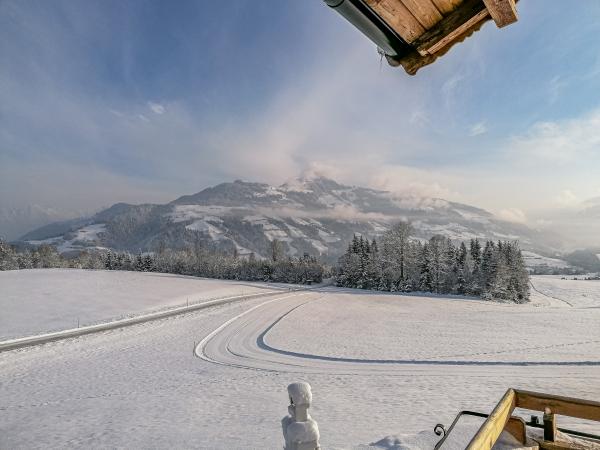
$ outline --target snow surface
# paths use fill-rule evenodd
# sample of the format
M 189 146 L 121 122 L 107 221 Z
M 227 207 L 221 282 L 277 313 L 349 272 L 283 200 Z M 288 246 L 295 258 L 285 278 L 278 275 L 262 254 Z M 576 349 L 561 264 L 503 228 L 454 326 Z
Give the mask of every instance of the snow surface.
M 533 287 L 532 292 L 534 301 L 538 301 L 555 305 L 561 303 L 569 306 L 583 308 L 600 308 L 600 280 L 595 280 L 573 279 L 571 278 L 565 279 L 559 275 L 557 276 L 531 276 Z
M 521 251 L 527 267 L 535 267 L 544 266 L 558 268 L 567 268 L 572 267 L 570 264 L 563 260 L 556 258 L 552 258 L 548 257 L 529 251 Z
M 175 205 L 172 211 L 165 216 L 169 217 L 174 223 L 197 219 L 211 220 L 215 219 L 222 220 L 215 216 L 217 216 L 221 214 L 230 212 L 233 208 L 224 206 L 212 205 Z
M 209 235 L 213 240 L 220 240 L 227 238 L 223 235 L 223 231 L 217 227 L 211 224 L 205 219 L 199 219 L 186 226 L 186 229 L 196 231 L 202 232 Z
M 112 271 L 94 271 L 71 269 L 32 269 L 0 272 L 0 311 L 0 340 L 77 327 L 78 321 L 81 326 L 120 317 L 167 307 L 173 307 L 206 300 L 245 293 L 249 294 L 263 291 L 267 285 L 228 281 L 203 279 L 165 274 Z
M 55 245 L 58 252 L 62 253 L 92 248 L 97 249 L 104 249 L 105 247 L 91 245 L 100 239 L 100 234 L 106 231 L 106 224 L 91 224 L 83 227 L 75 231 L 75 236 L 71 239 L 65 240 L 62 236 L 49 238 L 41 240 L 28 240 L 27 243 L 34 245 L 43 245 L 41 244 Z
M 0 361 L 0 448 L 63 447 L 126 448 L 282 448 L 283 440 L 280 423 L 289 403 L 287 385 L 305 380 L 312 388 L 311 416 L 318 422 L 322 449 L 363 448 L 430 449 L 437 439 L 432 430 L 436 423 L 448 425 L 461 408 L 489 412 L 509 387 L 598 400 L 600 396 L 600 309 L 595 285 L 583 280 L 570 285 L 555 277 L 533 277 L 533 284 L 542 292 L 565 296 L 574 306 L 535 292 L 532 305 L 513 305 L 444 297 L 389 295 L 329 287 L 228 304 L 172 318 L 1 354 Z M 444 449 L 463 449 L 472 431 L 452 434 Z M 593 423 L 581 424 L 561 416 L 559 425 L 593 432 Z M 589 295 L 569 297 L 568 287 Z M 472 430 L 481 422 L 460 425 Z M 188 279 L 177 277 L 171 288 Z

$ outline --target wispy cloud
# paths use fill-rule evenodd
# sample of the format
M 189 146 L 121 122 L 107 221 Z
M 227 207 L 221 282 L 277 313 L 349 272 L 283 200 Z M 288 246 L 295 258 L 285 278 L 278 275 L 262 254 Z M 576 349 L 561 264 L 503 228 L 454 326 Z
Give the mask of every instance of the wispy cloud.
M 160 115 L 165 113 L 166 109 L 163 105 L 159 103 L 149 102 L 148 101 L 148 105 L 151 110 L 156 114 Z
M 576 118 L 572 118 L 559 121 L 551 121 L 537 122 L 524 134 L 514 138 L 512 144 L 513 153 L 522 157 L 551 161 L 557 163 L 567 163 L 597 155 L 600 147 L 600 110 L 595 110 Z
M 562 207 L 571 207 L 576 206 L 581 204 L 581 199 L 576 195 L 569 189 L 565 189 L 558 194 L 555 198 L 557 204 Z
M 525 212 L 520 209 L 516 208 L 506 208 L 508 209 L 503 209 L 498 212 L 497 216 L 501 219 L 510 222 L 519 223 L 523 224 L 527 223 L 527 218 Z
M 563 90 L 567 87 L 568 83 L 562 77 L 557 75 L 550 79 L 547 85 L 548 95 L 548 103 L 553 104 L 557 102 Z
M 472 125 L 469 131 L 469 136 L 474 137 L 474 136 L 478 136 L 486 133 L 488 129 L 487 124 L 483 121 Z

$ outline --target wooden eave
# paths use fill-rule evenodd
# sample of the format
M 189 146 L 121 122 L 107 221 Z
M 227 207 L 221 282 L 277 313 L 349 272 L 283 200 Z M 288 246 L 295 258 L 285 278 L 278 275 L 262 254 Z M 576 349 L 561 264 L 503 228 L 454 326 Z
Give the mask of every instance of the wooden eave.
M 394 66 L 402 65 L 407 73 L 413 75 L 422 67 L 432 63 L 455 45 L 479 30 L 486 21 L 493 20 L 499 28 L 518 21 L 515 4 L 516 0 L 360 0 L 369 8 L 408 45 L 408 51 L 400 55 L 385 55 L 388 62 Z

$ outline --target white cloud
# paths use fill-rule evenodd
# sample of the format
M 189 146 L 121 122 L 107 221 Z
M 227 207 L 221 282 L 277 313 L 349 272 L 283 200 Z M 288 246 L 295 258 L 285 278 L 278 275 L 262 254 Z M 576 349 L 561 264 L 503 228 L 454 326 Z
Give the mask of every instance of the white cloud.
M 483 121 L 475 124 L 471 127 L 469 132 L 469 136 L 473 137 L 476 136 L 481 135 L 487 132 L 487 127 L 486 123 Z
M 148 101 L 148 105 L 151 110 L 156 114 L 160 115 L 165 113 L 166 109 L 163 105 L 159 103 L 149 102 Z
M 548 83 L 548 102 L 553 105 L 560 97 L 561 93 L 568 84 L 566 81 L 562 80 L 560 76 L 554 76 Z
M 550 122 L 537 122 L 523 135 L 513 138 L 512 152 L 518 156 L 557 163 L 567 163 L 574 162 L 578 159 L 583 159 L 598 154 L 600 146 L 600 110 L 595 110 L 579 118 Z
M 566 207 L 570 207 L 580 205 L 581 201 L 571 190 L 567 189 L 562 191 L 555 197 L 555 201 L 557 202 L 559 206 Z
M 442 84 L 441 89 L 441 93 L 445 104 L 448 108 L 455 100 L 457 92 L 459 88 L 460 84 L 466 77 L 463 73 L 457 72 Z
M 498 212 L 497 216 L 501 219 L 510 222 L 519 223 L 523 224 L 527 223 L 527 218 L 525 213 L 521 209 L 515 208 L 506 208 L 508 209 L 503 209 Z
M 423 110 L 422 109 L 418 109 L 414 111 L 411 114 L 409 121 L 410 123 L 418 126 L 423 127 L 430 125 L 430 120 L 427 113 Z

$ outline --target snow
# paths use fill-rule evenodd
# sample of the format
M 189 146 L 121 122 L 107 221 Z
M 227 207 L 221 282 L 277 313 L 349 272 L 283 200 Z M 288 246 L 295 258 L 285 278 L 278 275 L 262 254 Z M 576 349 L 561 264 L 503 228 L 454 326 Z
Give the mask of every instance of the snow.
M 232 209 L 231 207 L 214 205 L 175 205 L 171 213 L 167 214 L 167 217 L 171 218 L 172 221 L 176 223 L 197 219 L 202 219 L 214 221 L 222 221 L 217 216 L 230 212 Z
M 413 434 L 409 434 L 391 435 L 370 444 L 357 447 L 360 450 L 409 450 L 416 449 L 431 450 L 441 438 L 434 433 L 432 429 Z M 457 423 L 442 447 L 442 449 L 464 449 L 481 424 L 483 419 L 470 416 L 464 416 L 461 421 Z M 498 443 L 494 446 L 494 450 L 522 448 L 510 434 L 503 432 Z
M 316 301 L 307 302 L 285 316 L 264 337 L 265 345 L 275 349 L 302 354 L 304 359 L 336 358 L 349 363 L 355 360 L 385 361 L 380 370 L 388 371 L 390 365 L 408 364 L 412 361 L 428 361 L 434 364 L 453 362 L 460 365 L 475 362 L 520 364 L 565 361 L 587 361 L 600 347 L 600 329 L 597 325 L 600 313 L 590 313 L 591 309 L 583 308 L 569 311 L 569 320 L 562 320 L 563 308 L 543 308 L 533 305 L 517 306 L 477 300 L 465 300 L 455 297 L 402 296 L 381 293 L 367 294 L 351 289 L 337 289 Z M 360 334 L 357 329 L 356 317 L 362 318 Z M 535 336 L 544 336 L 543 342 L 536 342 Z M 302 323 L 302 335 L 295 331 Z M 589 334 L 574 330 L 595 330 Z M 356 339 L 364 333 L 369 339 Z M 544 333 L 550 325 L 553 333 Z M 600 307 L 600 297 L 595 305 Z
M 288 242 L 292 240 L 285 231 L 281 229 L 276 225 L 270 222 L 268 218 L 264 216 L 260 215 L 250 215 L 244 217 L 243 220 L 252 224 L 261 226 L 266 237 L 270 241 L 277 239 L 281 241 Z
M 60 237 L 54 237 L 41 240 L 31 240 L 25 241 L 28 243 L 32 245 L 36 245 L 37 246 L 46 244 L 49 245 L 57 245 L 65 241 L 64 240 L 63 238 L 59 236 Z
M 336 242 L 340 240 L 340 238 L 332 234 L 322 230 L 318 231 L 319 236 L 324 242 L 331 243 Z
M 432 430 L 437 422 L 448 426 L 460 409 L 489 412 L 509 387 L 600 400 L 600 326 L 600 291 L 594 282 L 566 280 L 554 277 L 533 277 L 532 282 L 543 294 L 534 293 L 534 303 L 525 305 L 501 304 L 470 299 L 396 295 L 328 287 L 224 305 L 163 320 L 5 353 L 0 358 L 1 448 L 64 447 L 109 448 L 282 448 L 281 417 L 287 413 L 289 383 L 305 381 L 312 386 L 311 416 L 318 424 L 322 449 L 430 449 L 437 439 Z M 461 424 L 444 449 L 463 449 L 480 422 Z M 59 299 L 75 308 L 81 289 L 68 289 L 50 281 L 46 292 L 62 289 Z M 88 282 L 88 298 L 103 302 L 111 283 L 98 286 Z M 579 423 L 561 415 L 558 426 L 593 432 L 594 423 Z M 117 286 L 111 291 L 125 299 L 141 297 L 134 284 Z M 170 292 L 191 279 L 182 277 L 165 278 Z M 28 283 L 26 270 L 19 284 L 26 300 Z M 548 300 L 546 293 L 569 300 L 574 307 L 560 300 Z M 194 357 L 193 348 L 206 358 Z
M 323 254 L 327 252 L 328 250 L 328 248 L 319 241 L 317 240 L 312 239 L 308 239 L 308 240 L 311 244 L 319 253 L 319 254 Z
M 115 318 L 167 307 L 172 307 L 236 294 L 261 292 L 265 285 L 252 284 L 230 281 L 211 280 L 164 274 L 112 271 L 94 271 L 71 269 L 33 269 L 0 272 L 0 311 L 0 340 L 75 327 Z
M 458 242 L 460 240 L 467 241 L 471 239 L 479 238 L 480 236 L 474 233 L 464 226 L 457 223 L 439 224 L 432 224 L 418 220 L 413 222 L 413 226 L 420 231 L 429 234 L 433 235 L 440 234 Z
M 290 180 L 283 184 L 280 188 L 281 190 L 286 191 L 302 193 L 309 193 L 314 192 L 307 185 L 306 180 L 303 180 L 295 178 Z
M 261 198 L 272 196 L 276 196 L 281 198 L 283 200 L 287 199 L 286 195 L 278 189 L 272 186 L 268 186 L 263 192 L 254 192 L 253 195 L 254 197 Z
M 475 212 L 463 210 L 463 209 L 454 208 L 453 211 L 457 213 L 462 217 L 465 219 L 475 222 L 477 222 L 485 224 L 489 224 L 490 220 L 486 217 L 481 216 L 480 214 Z
M 268 218 L 264 216 L 260 215 L 246 215 L 248 216 L 244 216 L 242 220 L 250 223 L 254 225 L 261 225 L 268 222 Z
M 294 404 L 295 405 L 309 405 L 312 401 L 312 394 L 311 389 L 309 384 L 305 382 L 301 382 L 297 383 L 293 383 L 288 386 L 288 393 Z
M 557 258 L 546 257 L 530 251 L 521 251 L 527 267 L 535 267 L 544 266 L 558 268 L 567 268 L 572 266 L 565 261 Z
M 102 223 L 100 224 L 95 224 L 89 225 L 77 230 L 75 238 L 72 240 L 77 241 L 94 241 L 98 239 L 100 233 L 106 232 L 106 225 Z
M 389 229 L 389 227 L 385 225 L 383 225 L 377 222 L 371 221 L 369 223 L 373 228 L 373 230 L 377 233 L 383 233 Z
M 66 240 L 61 236 L 49 238 L 42 240 L 28 240 L 27 243 L 38 246 L 43 244 L 54 245 L 59 253 L 65 253 L 67 252 L 93 248 L 96 249 L 103 249 L 106 247 L 90 245 L 99 239 L 99 234 L 106 231 L 106 224 L 91 224 L 83 227 L 75 231 L 75 235 L 72 239 Z
M 300 230 L 292 225 L 286 224 L 286 228 L 287 227 L 289 231 L 291 236 L 297 238 L 306 238 L 306 235 Z
M 296 223 L 299 225 L 305 226 L 309 226 L 312 224 L 307 221 L 301 218 L 297 217 L 292 217 L 291 219 Z
M 201 220 L 196 220 L 190 224 L 186 226 L 186 229 L 196 231 L 202 232 L 210 236 L 211 240 L 219 240 L 226 239 L 226 236 L 224 236 L 223 231 L 211 224 L 205 219 L 204 220 L 200 219 Z
M 331 208 L 333 208 L 337 206 L 345 206 L 349 204 L 349 202 L 345 201 L 338 197 L 330 194 L 324 194 L 318 197 L 318 199 L 319 203 L 326 207 Z
M 317 441 L 319 438 L 319 431 L 316 423 L 312 420 L 304 422 L 293 422 L 288 425 L 287 429 L 288 437 L 290 442 L 301 443 L 305 443 L 313 441 Z
M 535 301 L 556 305 L 565 305 L 580 308 L 586 308 L 587 312 L 591 308 L 600 308 L 600 280 L 570 279 L 564 279 L 560 276 L 531 276 L 533 286 L 532 293 Z

